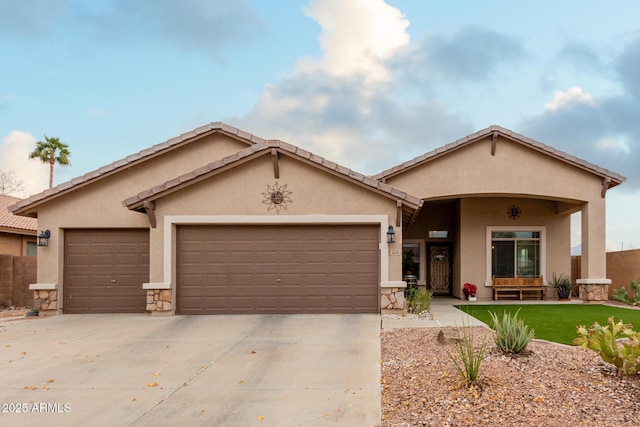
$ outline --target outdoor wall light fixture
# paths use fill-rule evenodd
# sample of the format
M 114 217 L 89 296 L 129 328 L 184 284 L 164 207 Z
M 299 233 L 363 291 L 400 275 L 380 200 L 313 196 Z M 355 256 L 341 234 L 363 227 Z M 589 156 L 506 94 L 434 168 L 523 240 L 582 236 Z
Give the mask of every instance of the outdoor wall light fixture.
M 394 229 L 392 225 L 389 225 L 387 233 L 387 243 L 395 243 L 395 233 Z
M 43 247 L 47 247 L 48 246 L 48 242 L 51 235 L 51 234 L 50 230 L 46 229 L 48 230 L 43 231 L 38 235 L 38 239 L 37 246 Z

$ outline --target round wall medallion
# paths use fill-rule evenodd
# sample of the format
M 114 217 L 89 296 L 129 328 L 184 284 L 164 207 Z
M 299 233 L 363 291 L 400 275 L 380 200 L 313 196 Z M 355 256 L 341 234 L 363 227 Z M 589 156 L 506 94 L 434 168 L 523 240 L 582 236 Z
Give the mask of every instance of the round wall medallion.
M 279 213 L 281 209 L 287 210 L 287 203 L 292 203 L 292 199 L 290 197 L 292 193 L 291 191 L 287 189 L 287 184 L 280 186 L 277 181 L 273 186 L 267 184 L 267 190 L 261 194 L 265 199 L 261 201 L 268 206 L 267 210 L 275 209 L 276 213 Z
M 521 209 L 517 206 L 513 205 L 508 208 L 507 213 L 508 217 L 514 220 L 520 217 L 521 213 Z
M 284 194 L 280 191 L 275 191 L 271 193 L 270 198 L 271 202 L 275 204 L 280 204 L 284 202 L 284 198 L 285 198 Z

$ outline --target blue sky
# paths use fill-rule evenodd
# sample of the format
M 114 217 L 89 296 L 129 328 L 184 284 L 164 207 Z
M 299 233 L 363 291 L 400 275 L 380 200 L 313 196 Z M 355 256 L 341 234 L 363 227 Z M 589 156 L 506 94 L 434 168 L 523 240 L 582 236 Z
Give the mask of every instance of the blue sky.
M 275 2 L 264 0 L 207 1 L 203 0 L 0 0 L 0 170 L 16 172 L 29 194 L 47 187 L 47 167 L 25 157 L 43 135 L 56 136 L 70 145 L 72 166 L 56 169 L 55 184 L 60 183 L 206 123 L 220 120 L 262 137 L 286 140 L 364 173 L 375 173 L 495 123 L 627 176 L 627 182 L 608 193 L 607 242 L 610 250 L 640 248 L 640 167 L 640 2 L 633 0 L 607 2 L 584 0 L 521 2 L 491 0 L 444 2 L 408 0 L 286 0 Z

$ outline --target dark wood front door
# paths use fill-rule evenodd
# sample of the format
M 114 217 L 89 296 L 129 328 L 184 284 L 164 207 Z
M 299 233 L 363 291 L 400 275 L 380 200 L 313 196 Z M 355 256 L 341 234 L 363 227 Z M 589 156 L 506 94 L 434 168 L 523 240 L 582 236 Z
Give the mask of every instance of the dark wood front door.
M 428 286 L 434 295 L 451 295 L 451 245 L 436 244 L 428 245 L 428 266 L 429 270 L 428 277 L 429 277 Z

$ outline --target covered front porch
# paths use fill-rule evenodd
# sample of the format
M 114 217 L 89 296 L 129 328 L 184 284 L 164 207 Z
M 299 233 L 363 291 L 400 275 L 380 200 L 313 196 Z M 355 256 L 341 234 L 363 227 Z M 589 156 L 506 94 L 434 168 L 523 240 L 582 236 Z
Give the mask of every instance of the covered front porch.
M 437 297 L 447 296 L 464 299 L 463 288 L 465 283 L 476 284 L 478 300 L 485 301 L 508 299 L 557 300 L 557 292 L 550 284 L 554 275 L 571 277 L 571 215 L 578 212 L 582 219 L 582 243 L 587 265 L 581 265 L 582 276 L 592 278 L 573 285 L 606 286 L 608 280 L 600 260 L 605 258 L 604 236 L 600 230 L 604 229 L 604 200 L 584 201 L 535 197 L 518 194 L 498 195 L 465 195 L 447 199 L 425 200 L 422 208 L 412 223 L 405 227 L 402 234 L 402 277 L 409 288 L 428 289 Z M 602 292 L 597 299 L 602 302 Z

